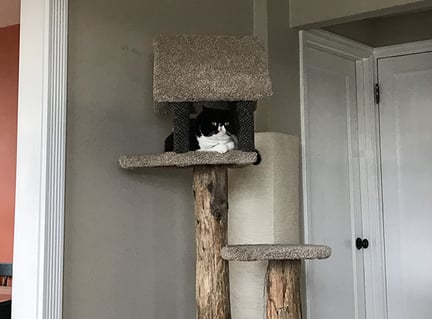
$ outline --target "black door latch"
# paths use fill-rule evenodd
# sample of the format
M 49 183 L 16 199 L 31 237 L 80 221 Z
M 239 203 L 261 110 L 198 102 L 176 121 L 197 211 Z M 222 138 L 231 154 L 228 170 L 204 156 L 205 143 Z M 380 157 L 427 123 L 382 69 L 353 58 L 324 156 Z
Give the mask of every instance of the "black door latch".
M 363 249 L 367 249 L 369 247 L 369 243 L 367 239 L 357 238 L 356 241 L 356 248 L 359 250 L 363 248 Z

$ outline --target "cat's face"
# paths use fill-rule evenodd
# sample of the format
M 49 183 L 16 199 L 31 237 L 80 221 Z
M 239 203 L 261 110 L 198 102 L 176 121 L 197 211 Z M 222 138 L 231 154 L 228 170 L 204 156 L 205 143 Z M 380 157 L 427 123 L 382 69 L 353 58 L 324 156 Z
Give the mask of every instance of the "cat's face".
M 199 127 L 200 133 L 206 136 L 210 136 L 220 133 L 236 134 L 236 126 L 235 117 L 232 111 L 220 110 L 216 109 L 204 108 L 199 117 Z

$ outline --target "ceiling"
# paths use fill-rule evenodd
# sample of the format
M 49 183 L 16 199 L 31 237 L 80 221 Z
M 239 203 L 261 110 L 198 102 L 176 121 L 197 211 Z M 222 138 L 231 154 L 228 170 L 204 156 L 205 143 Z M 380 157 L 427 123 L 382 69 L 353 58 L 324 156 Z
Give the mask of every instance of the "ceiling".
M 11 25 L 19 24 L 20 18 L 20 0 L 0 0 L 0 27 L 5 27 Z

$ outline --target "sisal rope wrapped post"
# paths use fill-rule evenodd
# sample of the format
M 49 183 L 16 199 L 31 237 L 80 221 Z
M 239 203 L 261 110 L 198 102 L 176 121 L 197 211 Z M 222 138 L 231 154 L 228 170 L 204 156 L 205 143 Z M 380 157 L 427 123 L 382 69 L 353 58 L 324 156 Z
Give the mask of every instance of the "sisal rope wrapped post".
M 229 283 L 229 275 L 228 262 L 221 258 L 221 249 L 227 244 L 227 224 L 228 210 L 227 187 L 227 168 L 223 166 L 196 166 L 193 170 L 193 182 L 194 206 L 196 221 L 196 295 L 197 319 L 231 319 L 230 306 Z

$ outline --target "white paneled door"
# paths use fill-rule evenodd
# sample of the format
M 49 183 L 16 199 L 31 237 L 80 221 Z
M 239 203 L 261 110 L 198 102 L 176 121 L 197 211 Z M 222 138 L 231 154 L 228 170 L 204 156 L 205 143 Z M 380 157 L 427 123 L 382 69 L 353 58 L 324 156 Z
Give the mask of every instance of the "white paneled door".
M 332 256 L 328 260 L 306 262 L 306 268 L 308 305 L 307 317 L 311 319 L 365 319 L 363 264 L 363 252 L 355 248 L 355 241 L 362 233 L 360 194 L 357 116 L 356 61 L 330 52 L 307 46 L 303 50 L 304 68 L 304 87 L 303 132 L 305 192 L 308 196 L 305 204 L 306 224 L 306 241 L 310 243 L 322 243 L 332 247 Z
M 432 52 L 423 53 L 378 59 L 378 77 L 381 90 L 381 100 L 379 105 L 381 138 L 382 178 L 385 245 L 388 319 L 431 319 L 432 301 L 432 137 Z

